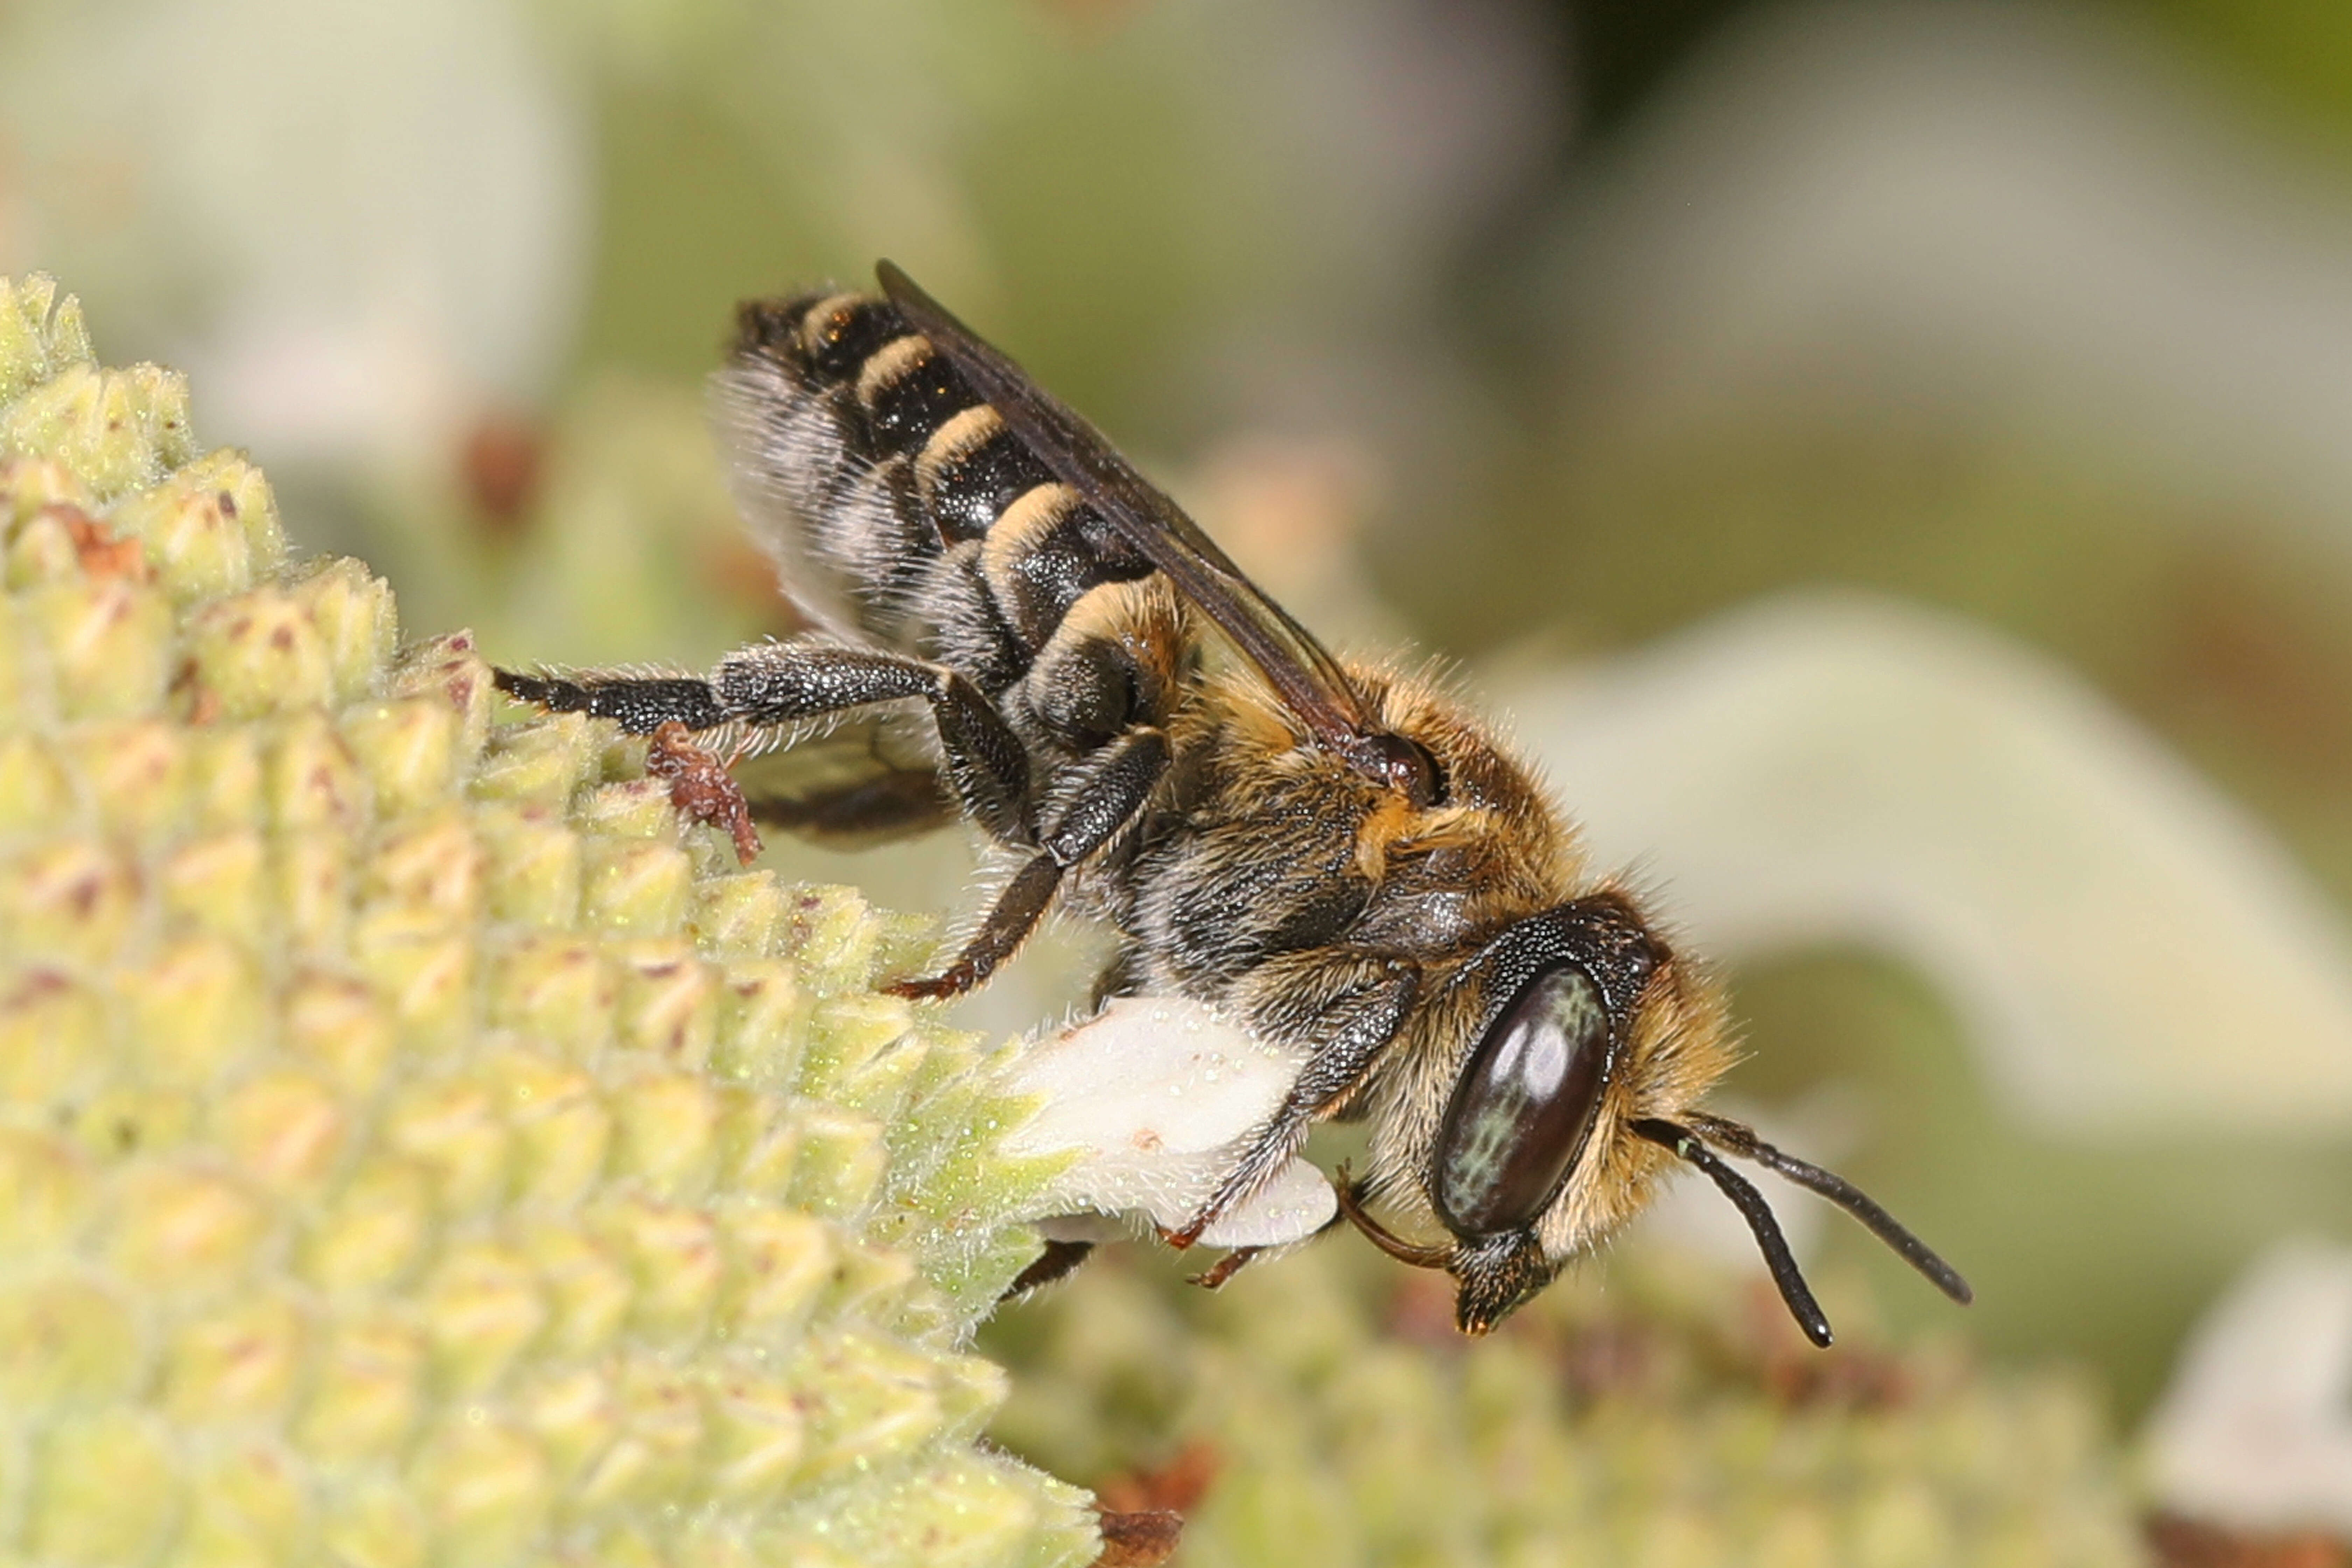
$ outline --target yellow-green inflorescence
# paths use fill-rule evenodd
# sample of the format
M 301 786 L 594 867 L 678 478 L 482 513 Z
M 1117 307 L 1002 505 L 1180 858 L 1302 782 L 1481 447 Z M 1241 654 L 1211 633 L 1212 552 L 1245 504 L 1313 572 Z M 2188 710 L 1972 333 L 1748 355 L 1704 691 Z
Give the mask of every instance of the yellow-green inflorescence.
M 1035 1563 L 1085 1563 L 1098 1546 L 1086 1495 L 975 1444 L 1006 1385 L 963 1342 L 1036 1243 L 1012 1219 L 1050 1173 L 992 1153 L 1015 1108 L 990 1096 L 984 1052 L 870 989 L 873 974 L 919 958 L 928 928 L 732 865 L 710 829 L 683 826 L 636 750 L 572 718 L 493 723 L 489 676 L 462 634 L 401 646 L 389 589 L 353 562 L 291 559 L 264 477 L 237 453 L 197 451 L 177 375 L 96 365 L 75 303 L 41 279 L 0 288 L 0 1563 L 52 1564 Z
M 1821 1279 L 1843 1342 L 1828 1353 L 1804 1343 L 1768 1286 L 1630 1249 L 1573 1272 L 1485 1341 L 1454 1332 L 1451 1280 L 1401 1268 L 1367 1248 L 1322 1245 L 1243 1274 L 1221 1293 L 1175 1292 L 1134 1254 L 1093 1263 L 1059 1293 L 1003 1315 L 982 1340 L 1013 1368 L 1015 1392 L 993 1429 L 1014 1450 L 1101 1489 L 1112 1506 L 1192 1501 L 1179 1560 L 1184 1568 L 2126 1568 L 2147 1563 L 2128 1475 L 2091 1391 L 2064 1373 L 1987 1370 L 1955 1343 L 1901 1343 L 1872 1331 L 1871 1296 L 1852 1275 Z

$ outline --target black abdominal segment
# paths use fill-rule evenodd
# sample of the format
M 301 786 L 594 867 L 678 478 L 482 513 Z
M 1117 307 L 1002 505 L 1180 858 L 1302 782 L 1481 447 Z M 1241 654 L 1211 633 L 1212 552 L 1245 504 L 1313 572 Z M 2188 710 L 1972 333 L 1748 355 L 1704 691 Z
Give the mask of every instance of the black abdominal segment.
M 836 294 L 745 309 L 730 379 L 771 395 L 749 436 L 779 460 L 829 469 L 829 494 L 803 498 L 798 509 L 818 552 L 845 571 L 870 630 L 895 640 L 905 636 L 897 607 L 917 599 L 958 622 L 935 650 L 992 694 L 1025 673 L 1079 599 L 1096 585 L 1145 577 L 1151 568 L 1031 452 L 923 337 L 909 332 L 893 305 L 871 296 Z
M 642 734 L 675 720 L 692 731 L 788 737 L 847 718 L 854 725 L 917 700 L 928 706 L 938 739 L 936 776 L 910 773 L 873 752 L 871 765 L 790 798 L 751 801 L 756 816 L 837 837 L 883 836 L 934 821 L 943 795 L 1001 845 L 1027 853 L 962 952 L 941 974 L 898 986 L 908 996 L 948 996 L 972 988 L 1012 954 L 1052 905 L 1066 876 L 1135 824 L 1170 768 L 1163 683 L 1144 673 L 1118 601 L 1077 608 L 1088 595 L 1148 577 L 1154 569 L 980 400 L 953 363 L 880 298 L 838 293 L 744 307 L 722 393 L 753 482 L 751 502 L 781 501 L 780 515 L 764 519 L 778 544 L 836 583 L 856 634 L 754 645 L 729 656 L 706 678 L 498 672 L 500 689 L 553 710 L 586 712 Z
M 991 414 L 968 422 L 979 437 L 960 443 L 949 439 L 941 453 L 918 469 L 918 494 L 945 544 L 980 539 L 1017 498 L 1037 486 L 1052 482 L 1052 474 Z

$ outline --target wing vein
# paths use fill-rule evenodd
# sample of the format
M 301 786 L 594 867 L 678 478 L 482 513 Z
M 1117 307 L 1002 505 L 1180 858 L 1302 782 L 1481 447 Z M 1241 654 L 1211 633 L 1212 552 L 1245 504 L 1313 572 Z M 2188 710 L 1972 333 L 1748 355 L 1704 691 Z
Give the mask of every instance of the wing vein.
M 885 292 L 908 322 L 941 352 L 1022 441 L 1205 614 L 1261 673 L 1313 738 L 1355 762 L 1368 754 L 1367 742 L 1374 734 L 1359 696 L 1334 658 L 1300 625 L 1252 582 L 1171 499 L 1145 480 L 1090 423 L 1041 388 L 1012 360 L 979 337 L 887 259 L 877 268 Z

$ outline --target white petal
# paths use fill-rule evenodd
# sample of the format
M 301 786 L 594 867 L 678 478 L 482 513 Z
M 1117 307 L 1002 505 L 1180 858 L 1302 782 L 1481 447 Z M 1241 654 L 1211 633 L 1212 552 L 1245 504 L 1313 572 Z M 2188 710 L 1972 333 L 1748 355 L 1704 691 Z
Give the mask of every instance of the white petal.
M 1209 1246 L 1227 1247 L 1279 1246 L 1307 1238 L 1323 1228 L 1338 1213 L 1336 1194 L 1329 1179 L 1318 1169 L 1303 1159 L 1293 1158 L 1260 1192 L 1231 1209 L 1204 1230 L 1200 1240 Z
M 2305 1243 L 2280 1247 L 2254 1265 L 2197 1330 L 2147 1429 L 2150 1481 L 2164 1506 L 2191 1516 L 2253 1531 L 2315 1527 L 2352 1533 L 2352 1250 Z
M 1163 998 L 1115 998 L 1094 1016 L 1030 1047 L 1012 1069 L 1009 1089 L 1043 1099 L 1039 1113 L 1006 1139 L 1007 1152 L 1021 1156 L 1076 1151 L 1082 1158 L 1045 1194 L 1046 1212 L 1140 1213 L 1165 1228 L 1185 1225 L 1214 1194 L 1255 1131 L 1274 1116 L 1305 1063 L 1305 1052 L 1261 1041 L 1198 1003 Z M 1225 1215 L 1202 1239 L 1218 1246 L 1274 1245 L 1309 1235 L 1334 1213 L 1328 1183 L 1310 1164 L 1294 1160 L 1256 1197 Z
M 1505 694 L 1604 865 L 1635 861 L 1699 949 L 1727 957 L 1832 940 L 1876 945 L 1914 961 L 1947 984 L 1979 1041 L 1990 1077 L 2026 1115 L 2063 1131 L 2336 1128 L 2352 1124 L 2352 939 L 2342 918 L 2264 829 L 2057 664 L 1952 617 L 1861 596 L 1815 595 L 1768 602 L 1586 677 L 1551 677 Z

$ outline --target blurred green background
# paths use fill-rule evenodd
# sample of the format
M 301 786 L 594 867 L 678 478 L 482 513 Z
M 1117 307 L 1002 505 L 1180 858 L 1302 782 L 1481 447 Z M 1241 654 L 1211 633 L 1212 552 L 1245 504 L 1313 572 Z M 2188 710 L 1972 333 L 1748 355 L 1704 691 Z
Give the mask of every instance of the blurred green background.
M 1464 662 L 1470 681 L 1582 679 L 1770 595 L 1834 585 L 1957 616 L 2050 690 L 2084 694 L 2166 781 L 2145 853 L 2181 856 L 2174 902 L 2052 930 L 1981 900 L 1962 910 L 1973 967 L 1940 968 L 1936 942 L 1873 940 L 1883 908 L 1948 908 L 1928 864 L 2002 858 L 2063 868 L 2065 852 L 1957 798 L 1906 840 L 1853 851 L 1885 901 L 1792 905 L 1786 937 L 1722 941 L 1751 1053 L 1729 1089 L 1799 1128 L 1832 1087 L 1828 1153 L 1968 1269 L 1980 1294 L 1964 1331 L 2007 1364 L 2077 1368 L 2126 1433 L 2155 1405 L 2200 1315 L 2281 1239 L 2352 1240 L 2352 10 L 2176 0 L 2081 7 L 1706 0 L 0 0 L 0 273 L 47 268 L 84 296 L 108 359 L 163 358 L 192 371 L 205 437 L 247 445 L 278 479 L 299 541 L 362 554 L 392 577 L 418 634 L 471 624 L 493 659 L 697 661 L 787 621 L 757 553 L 738 536 L 699 416 L 699 388 L 739 298 L 866 276 L 888 254 L 1124 442 L 1309 622 L 1358 647 L 1401 640 Z M 1971 998 L 2014 957 L 2129 992 L 2140 923 L 2216 933 L 2214 974 L 2167 973 L 2231 1017 L 2230 944 L 2294 952 L 2297 1039 L 2210 1030 L 2151 1066 L 2174 1111 L 2107 1115 L 2096 1088 L 2035 1099 Z M 948 843 L 856 861 L 775 847 L 778 861 L 914 904 L 953 905 L 965 852 Z M 1808 1243 L 1863 1280 L 1896 1329 L 1950 1329 L 1945 1307 L 1856 1232 Z M 972 1016 L 1019 1027 L 1055 1008 L 1084 942 L 1068 937 Z M 1704 939 L 1715 927 L 1705 867 L 1641 842 L 1664 902 Z M 2155 798 L 2105 752 L 2084 752 L 2084 800 Z M 2200 1074 L 2232 1085 L 2228 1110 L 2196 1115 Z M 2127 1051 L 2078 1081 L 2128 1083 Z

